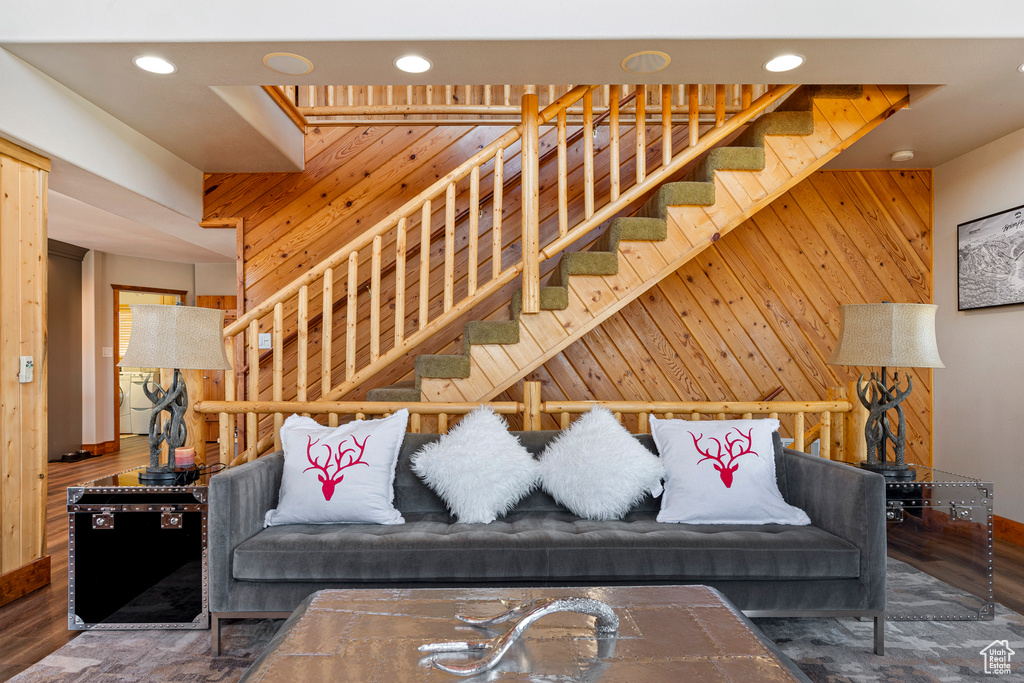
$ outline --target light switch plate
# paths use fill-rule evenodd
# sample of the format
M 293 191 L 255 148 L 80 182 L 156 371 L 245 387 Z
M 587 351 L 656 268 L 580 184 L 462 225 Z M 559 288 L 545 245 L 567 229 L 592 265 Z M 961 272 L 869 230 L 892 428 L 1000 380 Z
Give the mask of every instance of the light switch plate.
M 32 356 L 20 356 L 20 362 L 18 379 L 20 383 L 30 383 L 33 379 L 33 360 Z
M 101 347 L 101 353 L 102 357 L 107 358 L 113 358 L 113 347 Z
M 264 350 L 265 349 L 272 349 L 272 344 L 271 333 L 267 332 L 268 333 L 258 333 L 258 349 Z

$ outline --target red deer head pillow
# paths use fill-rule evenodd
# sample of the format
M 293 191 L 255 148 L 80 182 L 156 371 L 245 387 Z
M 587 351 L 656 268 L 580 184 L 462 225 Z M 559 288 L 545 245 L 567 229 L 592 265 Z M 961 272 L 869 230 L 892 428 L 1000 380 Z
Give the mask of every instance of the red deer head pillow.
M 281 438 L 285 460 L 278 507 L 266 513 L 264 525 L 354 523 L 401 524 L 404 520 L 393 504 L 394 494 L 393 484 L 398 455 L 403 442 L 408 420 L 408 411 L 404 409 L 387 418 L 375 420 L 360 420 L 335 428 L 325 427 L 310 418 L 293 415 L 287 419 L 281 429 Z
M 780 524 L 805 525 L 811 522 L 803 511 L 785 502 L 777 486 L 772 433 L 780 427 L 777 419 L 708 421 L 659 420 L 651 416 L 651 431 L 666 470 L 665 491 L 657 521 L 702 524 Z

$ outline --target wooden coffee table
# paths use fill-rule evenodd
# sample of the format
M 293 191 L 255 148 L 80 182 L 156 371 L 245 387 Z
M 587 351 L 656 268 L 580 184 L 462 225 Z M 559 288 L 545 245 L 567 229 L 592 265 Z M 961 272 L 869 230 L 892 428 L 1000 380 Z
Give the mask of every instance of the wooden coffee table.
M 511 627 L 513 621 L 487 629 L 471 627 L 454 619 L 455 614 L 485 617 L 503 612 L 502 598 L 519 602 L 551 597 L 590 597 L 612 606 L 621 621 L 617 635 L 596 638 L 593 617 L 570 613 L 551 614 L 534 623 L 494 669 L 472 680 L 530 680 L 525 676 L 540 675 L 546 680 L 663 683 L 667 681 L 808 682 L 808 678 L 716 590 L 703 586 L 429 589 L 327 590 L 313 594 L 297 608 L 241 680 L 293 683 L 303 680 L 359 681 L 454 681 L 460 678 L 432 667 L 432 658 L 416 650 L 420 644 L 445 640 L 473 640 L 493 637 Z M 480 655 L 446 654 L 446 662 L 463 663 Z

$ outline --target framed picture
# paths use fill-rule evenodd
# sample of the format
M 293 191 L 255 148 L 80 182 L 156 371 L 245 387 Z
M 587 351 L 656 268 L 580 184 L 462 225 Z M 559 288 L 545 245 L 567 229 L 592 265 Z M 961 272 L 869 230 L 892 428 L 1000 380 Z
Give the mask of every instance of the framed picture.
M 957 232 L 958 246 L 958 310 L 965 310 L 1024 303 L 1024 205 L 959 224 Z

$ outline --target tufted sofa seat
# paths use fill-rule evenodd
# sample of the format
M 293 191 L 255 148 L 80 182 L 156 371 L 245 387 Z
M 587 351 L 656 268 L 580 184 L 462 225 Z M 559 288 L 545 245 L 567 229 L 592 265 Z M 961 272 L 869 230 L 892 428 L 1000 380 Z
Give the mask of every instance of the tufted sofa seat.
M 395 504 L 407 522 L 401 525 L 338 524 L 261 527 L 265 511 L 276 506 L 284 460 L 280 451 L 212 477 L 210 485 L 209 530 L 209 584 L 215 634 L 219 618 L 290 612 L 308 595 L 323 588 L 652 584 L 704 584 L 714 586 L 749 614 L 804 614 L 815 612 L 876 617 L 876 651 L 880 646 L 880 615 L 884 609 L 885 583 L 884 484 L 880 475 L 785 449 L 775 435 L 776 476 L 783 498 L 809 513 L 811 526 L 662 524 L 655 521 L 661 500 L 649 497 L 619 521 L 596 521 L 577 518 L 539 489 L 522 500 L 508 515 L 488 524 L 456 524 L 439 498 L 410 470 L 410 456 L 437 435 L 407 434 L 399 457 L 395 482 Z M 523 445 L 537 455 L 556 432 L 518 432 Z M 652 452 L 657 452 L 649 434 L 635 437 Z

